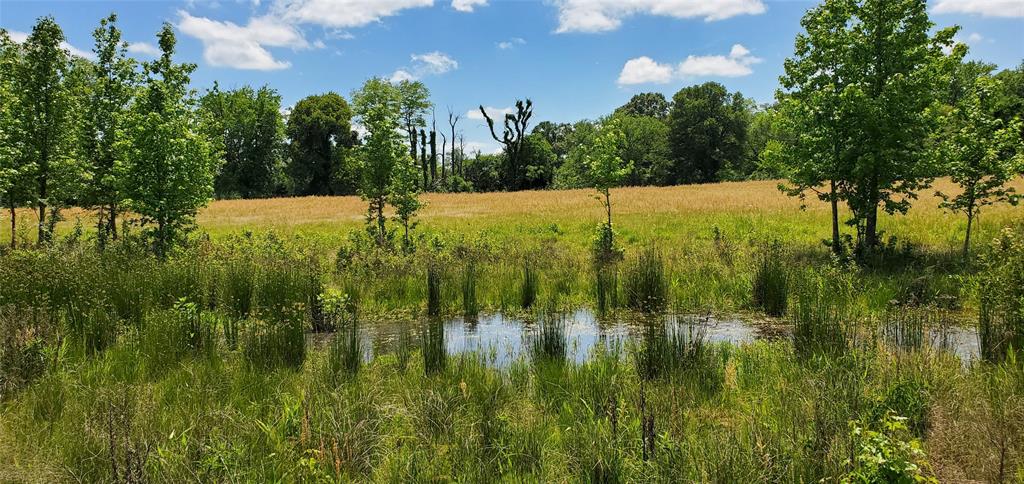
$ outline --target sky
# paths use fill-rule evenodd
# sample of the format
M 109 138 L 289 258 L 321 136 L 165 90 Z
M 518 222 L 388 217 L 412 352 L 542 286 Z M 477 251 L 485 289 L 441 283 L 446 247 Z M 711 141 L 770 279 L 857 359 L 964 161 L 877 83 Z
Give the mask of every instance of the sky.
M 165 21 L 173 25 L 178 35 L 178 60 L 198 64 L 192 82 L 200 92 L 218 82 L 222 88 L 268 85 L 279 92 L 286 108 L 308 95 L 334 91 L 347 97 L 369 77 L 422 80 L 431 91 L 439 128 L 447 125 L 448 109 L 461 116 L 468 149 L 497 150 L 476 107 L 482 105 L 495 115 L 511 108 L 516 99 L 533 99 L 535 121 L 571 122 L 605 116 L 636 93 L 654 91 L 670 96 L 684 86 L 714 80 L 761 103 L 772 101 L 784 59 L 791 55 L 801 16 L 816 2 L 801 0 L 343 0 L 20 1 L 0 0 L 0 28 L 7 29 L 15 40 L 24 37 L 39 16 L 52 15 L 63 28 L 70 52 L 91 57 L 92 31 L 104 16 L 116 11 L 132 56 L 145 61 L 157 53 L 155 35 Z M 961 25 L 958 40 L 970 46 L 969 57 L 1009 68 L 1024 61 L 1024 0 L 929 0 L 930 19 L 940 27 Z

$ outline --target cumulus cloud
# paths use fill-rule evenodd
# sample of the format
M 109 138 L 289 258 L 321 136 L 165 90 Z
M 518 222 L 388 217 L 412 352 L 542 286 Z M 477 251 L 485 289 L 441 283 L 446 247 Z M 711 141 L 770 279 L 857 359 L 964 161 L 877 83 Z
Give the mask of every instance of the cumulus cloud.
M 396 15 L 403 10 L 420 7 L 428 7 L 433 5 L 433 0 L 278 0 L 271 9 L 275 16 L 290 23 L 314 24 L 326 27 L 339 28 L 359 27 L 379 21 L 385 17 Z
M 523 39 L 518 37 L 513 37 L 513 38 L 503 41 L 496 43 L 497 47 L 502 50 L 508 50 L 513 48 L 518 45 L 523 45 L 527 42 Z
M 410 66 L 396 70 L 390 77 L 391 82 L 399 82 L 403 80 L 416 80 L 429 75 L 440 75 L 458 68 L 458 62 L 446 54 L 437 51 L 421 54 L 414 54 L 410 56 L 412 62 Z
M 672 66 L 667 64 L 660 64 L 648 57 L 642 55 L 642 57 L 631 59 L 626 62 L 621 71 L 617 82 L 621 85 L 628 85 L 650 83 L 666 83 L 672 80 L 674 74 Z
M 452 0 L 451 7 L 457 11 L 469 13 L 474 11 L 475 7 L 480 6 L 485 6 L 488 4 L 488 0 Z
M 675 79 L 689 77 L 742 77 L 752 73 L 751 66 L 763 60 L 753 56 L 747 48 L 740 44 L 734 44 L 728 55 L 689 56 L 675 68 L 671 64 L 660 63 L 648 57 L 644 56 L 628 60 L 624 65 L 617 81 L 619 85 L 630 85 L 650 83 L 667 83 Z
M 762 59 L 752 56 L 749 50 L 739 44 L 734 44 L 728 56 L 715 55 L 705 56 L 689 56 L 680 65 L 678 71 L 681 76 L 708 77 L 712 76 L 719 77 L 741 77 L 753 73 L 751 66 L 762 61 Z
M 133 42 L 128 45 L 127 50 L 129 53 L 151 57 L 155 57 L 159 56 L 161 52 L 158 47 L 157 47 L 152 44 L 144 42 Z
M 618 29 L 625 18 L 635 15 L 651 15 L 666 16 L 680 19 L 699 18 L 709 21 L 723 20 L 740 15 L 754 15 L 764 13 L 766 9 L 761 0 L 667 0 L 557 0 L 556 4 L 559 12 L 559 25 L 555 32 L 561 33 L 574 32 L 604 32 Z
M 485 106 L 484 108 L 487 113 L 493 120 L 502 120 L 506 114 L 510 114 L 514 112 L 512 107 L 499 108 L 490 106 Z M 485 118 L 479 109 L 470 109 L 465 115 L 466 118 L 477 120 L 484 120 Z
M 290 62 L 276 60 L 266 47 L 287 47 L 295 49 L 303 49 L 313 47 L 294 25 L 281 22 L 269 16 L 251 18 L 246 26 L 241 26 L 228 21 L 218 21 L 202 17 L 195 17 L 184 11 L 179 11 L 178 29 L 185 34 L 199 39 L 204 46 L 203 55 L 207 63 L 216 66 L 253 70 L 277 70 L 289 67 Z M 322 46 L 322 42 L 316 45 Z
M 95 60 L 96 57 L 94 53 L 90 51 L 80 49 L 63 40 L 60 44 L 61 48 L 67 51 L 70 55 L 91 60 Z M 12 41 L 19 44 L 25 42 L 29 36 L 28 33 L 17 31 L 8 31 L 8 35 Z
M 935 14 L 968 14 L 989 17 L 1018 18 L 1024 17 L 1024 1 L 1020 0 L 938 0 L 932 10 Z

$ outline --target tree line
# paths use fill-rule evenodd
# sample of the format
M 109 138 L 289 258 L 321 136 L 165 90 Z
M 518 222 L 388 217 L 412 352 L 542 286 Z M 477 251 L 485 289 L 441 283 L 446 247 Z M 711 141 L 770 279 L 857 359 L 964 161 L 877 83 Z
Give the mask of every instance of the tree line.
M 950 176 L 963 191 L 940 195 L 943 207 L 967 216 L 966 253 L 973 221 L 984 206 L 1019 200 L 1007 183 L 1021 172 L 1021 116 L 1024 112 L 1024 66 L 995 73 L 995 65 L 964 61 L 966 46 L 952 41 L 957 28 L 934 31 L 922 1 L 828 0 L 807 12 L 773 104 L 761 105 L 712 81 L 682 88 L 669 99 L 659 93 L 640 93 L 605 117 L 572 123 L 534 122 L 531 100 L 517 100 L 512 111 L 496 118 L 479 106 L 491 137 L 502 147 L 500 153 L 467 152 L 459 116 L 449 107 L 440 124 L 427 87 L 419 81 L 388 82 L 374 77 L 346 97 L 335 92 L 307 96 L 285 111 L 279 94 L 269 86 L 221 90 L 218 84 L 200 94 L 188 87 L 194 65 L 174 62 L 175 34 L 168 24 L 157 34 L 161 53 L 155 61 L 139 62 L 128 56 L 113 13 L 94 30 L 94 61 L 71 56 L 61 45 L 64 34 L 51 17 L 41 18 L 21 45 L 0 32 L 0 201 L 10 212 L 13 246 L 18 207 L 34 208 L 39 243 L 50 241 L 63 207 L 80 206 L 96 211 L 98 244 L 116 239 L 122 227 L 137 226 L 161 254 L 191 227 L 197 210 L 213 198 L 359 194 L 368 201 L 368 228 L 381 245 L 395 237 L 386 227 L 385 206 L 394 208 L 406 246 L 422 191 L 504 191 L 531 189 L 598 187 L 608 212 L 607 237 L 611 238 L 611 188 L 616 186 L 669 185 L 752 179 L 785 179 L 780 188 L 797 198 L 815 197 L 832 205 L 832 248 L 836 253 L 879 246 L 878 212 L 904 213 L 935 177 Z M 841 203 L 851 208 L 851 220 L 839 221 Z M 842 234 L 843 222 L 855 230 L 856 240 Z

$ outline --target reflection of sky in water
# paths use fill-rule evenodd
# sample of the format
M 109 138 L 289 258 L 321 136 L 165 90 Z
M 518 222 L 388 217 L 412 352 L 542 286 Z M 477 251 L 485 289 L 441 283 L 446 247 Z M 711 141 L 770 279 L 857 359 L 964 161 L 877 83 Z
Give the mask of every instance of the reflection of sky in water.
M 500 313 L 481 314 L 476 320 L 452 319 L 444 322 L 446 347 L 450 354 L 470 352 L 482 355 L 489 363 L 503 367 L 529 352 L 529 339 L 537 329 L 536 320 L 508 317 Z M 568 358 L 578 362 L 584 361 L 599 344 L 608 347 L 614 344 L 624 344 L 628 340 L 641 338 L 644 325 L 641 319 L 634 316 L 616 320 L 599 319 L 593 312 L 583 309 L 563 316 L 566 332 Z M 708 341 L 714 343 L 726 342 L 735 345 L 750 343 L 763 336 L 757 327 L 735 318 L 718 319 L 708 316 L 661 315 L 658 322 L 681 331 L 703 331 Z M 363 325 L 360 330 L 368 356 L 394 351 L 402 329 L 409 332 L 411 346 L 419 346 L 423 323 L 407 320 L 375 322 Z M 979 353 L 977 335 L 974 329 L 949 327 L 942 329 L 928 329 L 927 336 L 930 346 L 950 350 L 965 362 L 977 359 Z

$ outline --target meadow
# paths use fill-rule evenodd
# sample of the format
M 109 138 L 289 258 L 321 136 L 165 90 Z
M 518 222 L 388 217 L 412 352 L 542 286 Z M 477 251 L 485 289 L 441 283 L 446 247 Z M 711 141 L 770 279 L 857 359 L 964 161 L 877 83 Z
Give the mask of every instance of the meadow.
M 1024 478 L 1024 371 L 1011 348 L 1024 334 L 1011 298 L 995 297 L 1020 286 L 1023 251 L 1020 208 L 995 207 L 983 213 L 975 229 L 977 260 L 960 259 L 964 221 L 938 209 L 935 199 L 924 192 L 908 215 L 883 218 L 886 249 L 861 266 L 833 258 L 821 239 L 828 235 L 828 207 L 815 201 L 805 210 L 768 181 L 613 190 L 618 238 L 625 256 L 610 269 L 592 262 L 593 235 L 603 213 L 590 190 L 473 194 L 425 194 L 413 253 L 376 249 L 363 230 L 366 204 L 354 196 L 214 202 L 198 215 L 199 230 L 187 244 L 160 261 L 128 237 L 99 253 L 78 228 L 92 223 L 83 212 L 69 211 L 50 249 L 7 251 L 0 256 L 0 481 L 210 482 L 464 481 L 911 482 L 900 479 L 1010 481 Z M 500 357 L 505 348 L 453 349 L 451 332 L 491 313 L 506 318 L 522 351 Z M 688 324 L 664 315 L 707 314 L 757 327 L 761 338 L 740 344 L 712 340 L 713 324 Z M 571 356 L 580 337 L 575 310 L 594 314 L 599 341 L 583 359 Z M 964 359 L 943 336 L 949 327 L 976 331 L 978 354 Z M 631 329 L 627 338 L 604 337 L 622 326 Z M 394 332 L 375 333 L 385 322 Z

